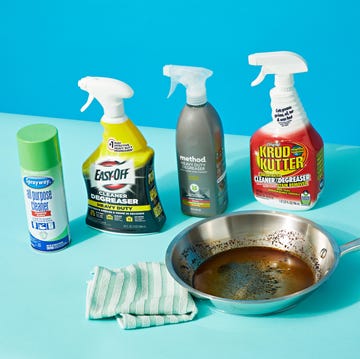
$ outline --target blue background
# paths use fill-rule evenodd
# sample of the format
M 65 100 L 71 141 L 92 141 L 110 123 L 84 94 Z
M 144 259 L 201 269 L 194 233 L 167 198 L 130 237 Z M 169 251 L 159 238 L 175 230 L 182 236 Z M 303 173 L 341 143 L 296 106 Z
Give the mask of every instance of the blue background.
M 133 86 L 136 95 L 126 102 L 126 112 L 137 125 L 175 128 L 178 115 L 185 101 L 185 91 L 180 87 L 168 101 L 169 79 L 162 75 L 162 66 L 168 64 L 202 66 L 213 70 L 214 74 L 207 83 L 209 101 L 218 109 L 226 133 L 249 135 L 270 120 L 269 91 L 274 82 L 270 75 L 259 87 L 251 88 L 250 83 L 257 75 L 259 68 L 248 65 L 247 56 L 255 52 L 286 50 L 297 52 L 307 60 L 309 73 L 295 75 L 296 87 L 310 120 L 326 142 L 360 145 L 358 136 L 359 70 L 359 12 L 355 1 L 318 1 L 314 0 L 292 1 L 184 0 L 180 1 L 110 0 L 48 1 L 2 0 L 1 5 L 0 37 L 1 45 L 0 68 L 1 73 L 0 92 L 0 112 L 46 116 L 97 121 L 103 112 L 96 102 L 83 114 L 79 112 L 88 95 L 77 87 L 78 80 L 86 75 L 115 77 Z

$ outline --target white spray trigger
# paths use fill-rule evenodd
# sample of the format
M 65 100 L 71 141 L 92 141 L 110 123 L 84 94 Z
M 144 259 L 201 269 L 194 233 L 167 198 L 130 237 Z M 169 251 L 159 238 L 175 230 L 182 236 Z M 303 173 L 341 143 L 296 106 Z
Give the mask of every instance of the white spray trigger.
M 103 77 L 95 77 L 87 76 L 78 81 L 78 86 L 89 94 L 87 101 L 81 109 L 82 112 L 86 110 L 95 98 L 101 105 L 103 107 L 104 113 L 102 121 L 109 123 L 120 123 L 127 120 L 127 116 L 124 112 L 124 107 L 123 100 L 133 96 L 133 91 L 131 87 L 122 81 L 115 79 Z
M 172 95 L 176 88 L 179 83 L 179 82 L 172 78 L 171 81 L 170 88 L 167 98 L 168 98 Z
M 268 72 L 264 71 L 264 67 L 262 67 L 260 72 L 256 79 L 251 82 L 251 86 L 256 86 L 261 83 L 264 79 L 267 73 Z
M 256 79 L 252 81 L 251 86 L 256 86 L 262 82 L 267 74 L 275 74 L 275 86 L 285 87 L 289 86 L 293 86 L 293 74 L 308 71 L 306 61 L 301 56 L 295 53 L 287 51 L 278 51 L 276 52 L 271 52 L 257 53 L 249 55 L 248 60 L 250 65 L 261 66 L 261 70 Z
M 87 101 L 81 108 L 80 111 L 83 112 L 88 108 L 94 99 L 94 96 L 90 94 L 89 95 Z
M 206 79 L 212 75 L 212 71 L 205 68 L 199 67 L 190 66 L 168 65 L 163 66 L 163 75 L 170 77 L 171 81 L 168 97 L 169 98 L 175 90 L 178 84 L 181 83 L 186 89 L 186 98 L 189 105 L 197 106 L 201 106 L 207 102 L 206 89 Z

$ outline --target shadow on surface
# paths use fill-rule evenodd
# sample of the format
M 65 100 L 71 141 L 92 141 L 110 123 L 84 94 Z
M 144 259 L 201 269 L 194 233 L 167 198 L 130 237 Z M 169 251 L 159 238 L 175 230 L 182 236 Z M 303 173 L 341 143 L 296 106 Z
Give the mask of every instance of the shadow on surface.
M 205 300 L 196 298 L 195 301 L 198 311 L 197 316 L 196 314 L 195 320 L 199 320 L 206 317 L 211 315 L 214 314 L 214 310 L 212 306 L 213 305 L 210 305 L 208 300 Z
M 317 206 L 319 208 L 327 206 L 342 200 L 350 196 L 354 193 L 360 190 L 360 184 L 359 180 L 360 172 L 360 168 L 357 164 L 360 157 L 360 147 L 346 146 L 338 146 L 330 145 L 325 148 L 325 185 Z
M 227 162 L 227 178 L 228 190 L 229 204 L 226 212 L 231 212 L 239 209 L 243 206 L 247 205 L 255 200 L 252 191 L 251 185 L 250 164 L 248 156 L 240 156 L 236 154 L 231 154 L 227 157 L 235 159 Z
M 164 210 L 166 217 L 166 221 L 162 230 L 165 231 L 174 227 L 190 218 L 182 213 L 180 206 L 179 194 L 178 183 L 178 179 L 176 171 L 172 171 L 161 177 L 157 180 L 157 186 L 160 200 Z
M 99 231 L 96 230 L 88 226 L 85 221 L 86 219 L 86 215 L 85 215 L 78 217 L 70 221 L 70 225 L 71 243 L 72 246 L 76 245 L 89 239 L 98 235 L 99 235 Z

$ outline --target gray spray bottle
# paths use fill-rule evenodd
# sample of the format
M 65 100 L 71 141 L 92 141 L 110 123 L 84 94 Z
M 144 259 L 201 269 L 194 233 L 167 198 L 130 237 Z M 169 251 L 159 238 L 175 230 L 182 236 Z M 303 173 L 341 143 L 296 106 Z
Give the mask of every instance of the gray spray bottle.
M 214 108 L 207 100 L 205 83 L 207 78 L 212 75 L 212 71 L 199 67 L 168 65 L 163 67 L 163 74 L 171 78 L 171 86 L 168 98 L 173 92 L 179 82 L 186 87 L 186 103 L 179 116 L 176 132 L 176 149 L 181 208 L 184 214 L 201 217 L 210 217 L 224 212 L 227 206 L 228 201 L 226 177 L 226 167 L 224 147 L 224 136 L 221 121 L 218 114 Z

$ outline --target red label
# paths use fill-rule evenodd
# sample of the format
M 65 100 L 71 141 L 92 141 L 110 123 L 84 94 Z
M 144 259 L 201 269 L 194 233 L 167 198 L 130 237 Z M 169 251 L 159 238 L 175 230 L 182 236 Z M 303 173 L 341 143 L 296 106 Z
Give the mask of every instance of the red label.
M 300 131 L 296 134 L 292 134 L 292 140 L 280 138 L 271 138 L 260 130 L 251 138 L 251 161 L 252 183 L 254 195 L 259 198 L 279 201 L 278 202 L 283 205 L 290 205 L 308 207 L 312 205 L 317 199 L 323 185 L 323 144 L 321 138 L 310 125 L 304 130 Z
M 45 210 L 47 211 L 31 211 L 32 216 L 35 217 L 47 217 L 51 216 L 51 211 L 49 210 Z

